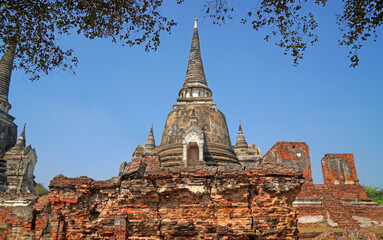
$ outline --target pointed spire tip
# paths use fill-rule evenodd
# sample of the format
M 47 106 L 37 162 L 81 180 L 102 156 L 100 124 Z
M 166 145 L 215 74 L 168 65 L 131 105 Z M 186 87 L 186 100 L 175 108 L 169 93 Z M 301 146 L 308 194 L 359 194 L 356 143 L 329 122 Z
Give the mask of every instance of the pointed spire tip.
M 25 148 L 26 147 L 25 130 L 26 124 L 24 124 L 24 126 L 18 138 L 14 147 L 13 148 L 17 150 L 21 150 Z
M 156 146 L 155 147 L 155 143 L 153 131 L 153 123 L 151 123 L 151 126 L 149 134 L 145 145 L 145 149 L 148 150 L 154 150 Z
M 19 137 L 19 138 L 23 137 L 21 138 L 25 138 L 25 132 L 26 124 L 25 122 L 23 128 Z
M 198 19 L 196 17 L 195 19 L 194 28 L 198 28 L 197 23 Z
M 238 148 L 248 148 L 248 145 L 246 141 L 245 137 L 243 133 L 241 124 L 241 120 L 239 120 L 239 127 L 238 132 L 237 139 L 235 147 Z

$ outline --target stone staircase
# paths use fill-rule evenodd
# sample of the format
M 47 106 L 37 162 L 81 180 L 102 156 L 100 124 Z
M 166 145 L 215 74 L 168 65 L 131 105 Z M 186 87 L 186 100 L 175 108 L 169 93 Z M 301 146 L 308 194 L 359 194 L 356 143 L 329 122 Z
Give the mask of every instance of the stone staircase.
M 358 228 L 359 226 L 358 222 L 354 219 L 352 218 L 350 213 L 348 213 L 347 209 L 341 204 L 340 200 L 335 198 L 331 191 L 329 191 L 328 186 L 318 186 L 316 189 L 318 195 L 323 197 L 322 198 L 322 203 L 324 207 L 327 211 L 329 220 L 329 224 L 331 225 L 331 220 L 334 224 L 334 228 L 337 225 L 338 228 Z

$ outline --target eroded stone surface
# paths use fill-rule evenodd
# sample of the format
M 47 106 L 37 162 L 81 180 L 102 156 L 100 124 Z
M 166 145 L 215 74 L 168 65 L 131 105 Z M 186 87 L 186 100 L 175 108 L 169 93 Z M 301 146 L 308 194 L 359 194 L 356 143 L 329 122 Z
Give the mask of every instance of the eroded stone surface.
M 302 172 L 305 179 L 306 179 L 306 183 L 312 183 L 311 163 L 310 160 L 309 149 L 306 143 L 302 142 L 277 142 L 265 155 L 263 158 L 263 163 L 278 163 L 284 166 L 292 168 L 298 170 Z
M 11 239 L 27 239 L 31 237 L 49 239 L 199 239 L 256 239 L 260 238 L 275 239 L 297 239 L 297 222 L 296 213 L 291 204 L 304 181 L 299 173 L 276 165 L 260 166 L 252 168 L 239 167 L 232 169 L 228 167 L 179 167 L 169 168 L 147 167 L 143 178 L 133 172 L 105 181 L 95 181 L 87 177 L 67 178 L 61 175 L 54 178 L 50 183 L 51 194 L 38 200 L 33 206 L 33 213 L 30 219 L 20 219 L 8 210 L 2 208 L 2 221 L 7 224 L 6 235 Z
M 324 180 L 325 184 L 353 184 L 359 182 L 356 171 L 354 159 L 353 154 L 326 154 L 322 161 L 322 168 Z
M 180 165 L 183 158 L 183 142 L 184 138 L 189 132 L 191 116 L 194 114 L 196 128 L 201 129 L 204 142 L 203 151 L 203 160 L 206 162 L 227 163 L 227 162 L 238 163 L 238 161 L 233 151 L 225 117 L 221 111 L 219 111 L 213 103 L 203 103 L 199 104 L 176 104 L 173 110 L 168 114 L 163 133 L 160 147 L 158 152 L 160 156 L 162 164 L 166 166 Z

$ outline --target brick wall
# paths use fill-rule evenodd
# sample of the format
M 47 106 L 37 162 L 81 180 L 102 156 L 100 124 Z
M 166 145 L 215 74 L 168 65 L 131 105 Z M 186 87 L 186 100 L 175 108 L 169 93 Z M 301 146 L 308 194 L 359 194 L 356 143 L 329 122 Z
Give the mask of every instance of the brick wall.
M 264 163 L 279 163 L 287 167 L 293 168 L 302 172 L 303 176 L 306 180 L 307 183 L 312 183 L 313 181 L 312 177 L 310 157 L 309 152 L 309 148 L 305 142 L 278 142 L 264 155 L 263 160 Z
M 325 154 L 321 161 L 323 174 L 324 183 L 328 185 L 339 184 L 358 184 L 359 182 L 356 171 L 354 159 L 353 154 L 341 154 Z
M 9 239 L 21 239 L 31 237 L 37 239 L 192 239 L 256 239 L 260 238 L 275 239 L 296 239 L 297 233 L 296 213 L 291 204 L 300 190 L 303 180 L 300 174 L 274 164 L 269 164 L 245 168 L 239 167 L 185 167 L 165 168 L 147 167 L 144 173 L 144 178 L 136 174 L 132 173 L 105 181 L 95 181 L 87 177 L 67 178 L 61 175 L 54 178 L 50 184 L 51 194 L 38 200 L 33 206 L 33 217 L 23 220 L 12 214 L 5 208 L 1 209 L 2 218 L 7 224 L 6 234 Z
M 357 176 L 353 154 L 325 154 L 321 161 L 323 174 L 324 184 L 313 184 L 308 144 L 300 142 L 277 142 L 265 155 L 263 159 L 263 163 L 276 163 L 296 170 L 302 172 L 306 181 L 303 185 L 300 192 L 293 204 L 298 211 L 298 223 L 301 227 L 324 226 L 330 225 L 331 226 L 345 228 L 374 228 L 383 229 L 383 207 L 376 204 L 368 198 L 365 190 L 360 184 Z

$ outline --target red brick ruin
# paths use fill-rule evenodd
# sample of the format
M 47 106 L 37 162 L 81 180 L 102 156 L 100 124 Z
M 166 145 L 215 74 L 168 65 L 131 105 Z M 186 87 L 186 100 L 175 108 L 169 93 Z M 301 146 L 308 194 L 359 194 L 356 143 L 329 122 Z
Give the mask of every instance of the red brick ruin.
M 329 226 L 343 228 L 356 228 L 383 229 L 383 207 L 377 204 L 367 197 L 366 191 L 360 184 L 357 176 L 353 154 L 325 154 L 321 161 L 323 174 L 324 184 L 313 184 L 311 170 L 309 151 L 307 144 L 300 142 L 277 142 L 264 157 L 264 162 L 277 163 L 298 169 L 302 172 L 305 182 L 293 205 L 298 210 L 298 226 L 302 227 L 325 226 Z
M 20 207 L 2 207 L 1 218 L 9 225 L 0 235 L 5 239 L 202 239 L 258 239 L 258 237 L 292 239 L 297 235 L 296 212 L 291 205 L 298 193 L 303 180 L 300 174 L 275 164 L 261 165 L 245 168 L 241 167 L 201 166 L 191 169 L 186 167 L 162 168 L 148 164 L 148 160 L 153 163 L 153 157 L 135 160 L 126 174 L 106 181 L 95 181 L 87 177 L 67 178 L 61 175 L 54 178 L 50 184 L 51 194 L 39 198 L 35 197 L 35 203 L 30 206 Z

